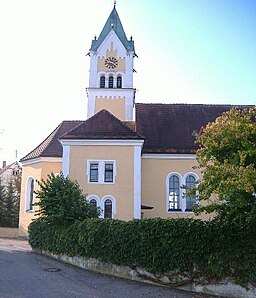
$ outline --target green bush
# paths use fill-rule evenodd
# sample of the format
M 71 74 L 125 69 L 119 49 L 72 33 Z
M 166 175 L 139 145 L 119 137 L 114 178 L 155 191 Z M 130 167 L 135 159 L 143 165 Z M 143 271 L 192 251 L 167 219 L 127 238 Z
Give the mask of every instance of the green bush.
M 70 225 L 76 220 L 83 220 L 87 218 L 95 218 L 99 216 L 99 212 L 96 207 L 92 206 L 85 200 L 85 196 L 79 186 L 77 182 L 70 179 L 62 174 L 57 176 L 53 174 L 48 175 L 47 180 L 37 181 L 40 187 L 39 191 L 35 191 L 37 198 L 41 200 L 33 205 L 39 206 L 38 212 L 37 210 L 35 215 L 39 216 L 52 225 L 57 226 Z
M 191 219 L 163 219 L 159 218 L 125 221 L 107 219 L 87 219 L 83 221 L 78 221 L 67 227 L 60 227 L 56 228 L 43 219 L 36 219 L 29 227 L 29 241 L 32 247 L 49 251 L 56 254 L 62 253 L 72 256 L 90 257 L 115 264 L 128 266 L 132 268 L 141 268 L 158 275 L 166 275 L 173 279 L 177 278 L 183 282 L 199 281 L 204 282 L 219 280 L 227 277 L 231 277 L 240 284 L 245 285 L 249 282 L 256 282 L 256 271 L 255 267 L 256 259 L 256 216 L 247 217 L 243 215 L 240 219 L 236 218 L 233 222 L 223 222 L 215 221 L 207 222 Z

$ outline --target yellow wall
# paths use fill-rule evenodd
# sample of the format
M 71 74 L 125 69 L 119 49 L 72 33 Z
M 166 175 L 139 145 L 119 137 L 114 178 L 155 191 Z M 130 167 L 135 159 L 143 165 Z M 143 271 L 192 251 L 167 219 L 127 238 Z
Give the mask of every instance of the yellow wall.
M 33 177 L 36 180 L 41 181 L 41 179 L 46 179 L 48 174 L 52 173 L 50 172 L 56 173 L 60 173 L 62 165 L 62 163 L 60 162 L 40 162 L 35 164 L 27 165 L 23 166 L 22 171 L 21 192 L 20 207 L 19 224 L 20 234 L 26 234 L 28 226 L 33 218 L 35 218 L 34 213 L 35 215 L 34 210 L 32 211 L 27 212 L 25 211 L 26 191 L 26 184 L 29 177 Z M 35 184 L 35 190 L 39 189 L 38 188 L 38 186 L 36 182 Z M 37 199 L 35 199 L 35 202 L 37 202 Z
M 196 174 L 200 177 L 200 171 L 192 167 L 197 165 L 196 160 L 180 159 L 148 159 L 142 158 L 142 204 L 151 206 L 155 207 L 151 210 L 142 210 L 144 217 L 154 217 L 171 218 L 190 217 L 194 217 L 194 214 L 190 212 L 167 212 L 167 206 L 166 179 L 168 174 L 172 172 L 176 172 L 181 174 L 182 176 L 188 172 L 192 172 Z
M 125 97 L 121 97 L 115 98 L 110 97 L 108 98 L 96 97 L 95 104 L 95 114 L 102 110 L 102 109 L 106 109 L 107 110 L 121 120 L 125 120 Z
M 89 195 L 94 194 L 101 198 L 106 195 L 112 195 L 116 200 L 116 213 L 115 218 L 119 219 L 128 220 L 132 219 L 134 216 L 134 168 L 133 164 L 134 154 L 134 147 L 130 146 L 71 146 L 70 151 L 70 170 L 69 175 L 72 180 L 77 180 L 84 192 L 84 193 Z M 116 160 L 116 171 L 115 184 L 100 184 L 88 183 L 87 168 L 87 160 Z

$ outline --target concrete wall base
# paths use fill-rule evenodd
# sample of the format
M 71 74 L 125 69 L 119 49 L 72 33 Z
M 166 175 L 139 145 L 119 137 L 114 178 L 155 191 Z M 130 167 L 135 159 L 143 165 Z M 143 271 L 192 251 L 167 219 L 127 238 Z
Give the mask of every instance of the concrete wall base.
M 0 238 L 18 238 L 19 234 L 19 230 L 20 229 L 16 228 L 0 227 Z
M 99 273 L 132 280 L 148 283 L 167 286 L 171 287 L 169 277 L 163 277 L 159 278 L 143 269 L 132 269 L 128 267 L 124 266 L 120 266 L 114 265 L 110 263 L 106 263 L 95 259 L 90 258 L 74 257 L 70 257 L 66 255 L 56 255 L 51 253 L 47 251 L 43 251 L 38 249 L 33 249 L 33 252 L 45 255 L 58 260 L 75 266 L 81 268 Z M 204 285 L 193 283 L 174 287 L 179 289 L 201 293 L 226 297 L 239 298 L 256 298 L 256 288 L 250 285 L 248 290 L 227 280 L 217 284 L 210 284 Z

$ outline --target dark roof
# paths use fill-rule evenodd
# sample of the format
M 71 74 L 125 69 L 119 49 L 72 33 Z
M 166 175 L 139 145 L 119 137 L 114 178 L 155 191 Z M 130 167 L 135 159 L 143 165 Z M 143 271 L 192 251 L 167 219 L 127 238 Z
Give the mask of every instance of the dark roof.
M 60 139 L 144 139 L 141 136 L 127 126 L 121 121 L 113 115 L 107 110 L 104 109 L 99 112 L 73 129 L 64 134 Z
M 128 52 L 129 51 L 134 51 L 134 41 L 130 40 L 127 40 L 127 38 L 120 19 L 114 4 L 114 7 L 107 20 L 100 34 L 98 39 L 92 40 L 92 42 L 90 50 L 96 51 L 106 37 L 112 29 L 113 29 L 122 43 Z
M 200 128 L 213 121 L 224 112 L 229 110 L 233 107 L 230 105 L 213 105 L 191 104 L 146 104 L 138 103 L 136 106 L 136 131 L 141 135 L 145 137 L 143 152 L 146 153 L 195 153 L 195 150 L 198 148 L 195 142 L 194 132 L 199 132 Z M 251 106 L 235 106 L 239 108 L 243 109 Z
M 62 146 L 58 139 L 59 137 L 71 129 L 82 123 L 82 121 L 63 121 L 42 143 L 28 154 L 20 160 L 21 162 L 32 159 L 40 157 L 62 157 Z
M 21 162 L 40 157 L 62 157 L 62 146 L 59 139 L 140 139 L 144 139 L 143 153 L 194 153 L 197 148 L 195 141 L 194 132 L 199 132 L 200 128 L 213 121 L 224 112 L 229 110 L 234 106 L 230 105 L 209 105 L 187 104 L 146 104 L 138 103 L 136 106 L 136 132 L 132 129 L 133 123 L 126 124 L 104 109 L 85 121 L 64 121 L 36 148 L 20 160 Z M 253 107 L 251 106 L 235 106 L 241 109 Z

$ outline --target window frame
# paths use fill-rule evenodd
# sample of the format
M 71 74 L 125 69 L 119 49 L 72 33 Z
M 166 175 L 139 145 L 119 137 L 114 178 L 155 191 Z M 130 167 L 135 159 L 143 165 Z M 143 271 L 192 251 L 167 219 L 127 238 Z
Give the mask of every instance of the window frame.
M 108 87 L 109 89 L 113 89 L 114 87 L 114 75 L 110 74 L 108 77 Z
M 26 184 L 25 207 L 25 212 L 28 213 L 33 212 L 33 207 L 35 199 L 35 193 L 34 195 L 35 187 L 35 178 L 31 176 L 27 179 Z M 32 187 L 33 184 L 33 188 Z M 31 190 L 33 189 L 33 191 Z
M 105 202 L 108 200 L 110 200 L 112 204 L 112 217 L 110 218 L 114 219 L 116 214 L 116 199 L 111 195 L 106 195 L 101 198 L 98 196 L 94 194 L 90 194 L 86 199 L 89 204 L 91 200 L 96 200 L 97 204 L 97 208 L 99 208 L 100 212 L 100 218 L 105 218 Z
M 101 76 L 100 74 L 100 85 L 99 83 L 100 87 L 101 88 L 106 88 L 106 76 L 102 74 Z
M 167 175 L 166 180 L 166 209 L 167 213 L 171 213 L 175 212 L 182 213 L 193 213 L 192 209 L 188 209 L 186 205 L 186 189 L 181 187 L 187 186 L 186 185 L 186 180 L 190 175 L 194 177 L 195 178 L 195 182 L 199 180 L 199 176 L 196 173 L 192 172 L 188 172 L 186 173 L 182 176 L 180 173 L 176 172 L 171 172 Z M 170 178 L 173 176 L 178 176 L 179 178 L 179 188 L 180 186 L 179 195 L 179 207 L 178 209 L 172 208 L 174 209 L 169 208 L 169 184 Z M 197 205 L 198 204 L 198 200 L 196 200 Z M 196 196 L 196 198 L 198 194 L 197 192 Z
M 123 82 L 122 77 L 122 75 L 118 74 L 120 75 L 117 75 L 116 82 L 116 88 L 121 89 L 122 87 L 122 82 L 123 84 L 122 80 Z
M 178 212 L 182 211 L 182 194 L 181 189 L 182 181 L 182 177 L 179 173 L 175 172 L 172 172 L 167 175 L 166 183 L 167 195 L 167 212 Z M 179 208 L 170 208 L 170 202 L 169 198 L 170 194 L 170 178 L 174 176 L 177 176 L 179 180 Z
M 116 161 L 114 160 L 87 160 L 87 182 L 90 184 L 115 184 L 116 170 Z M 95 164 L 97 163 L 98 165 L 98 181 L 90 181 L 91 176 L 90 175 L 90 166 L 91 164 Z M 112 181 L 105 181 L 105 165 L 108 165 L 106 164 L 111 164 L 113 165 L 112 176 Z

